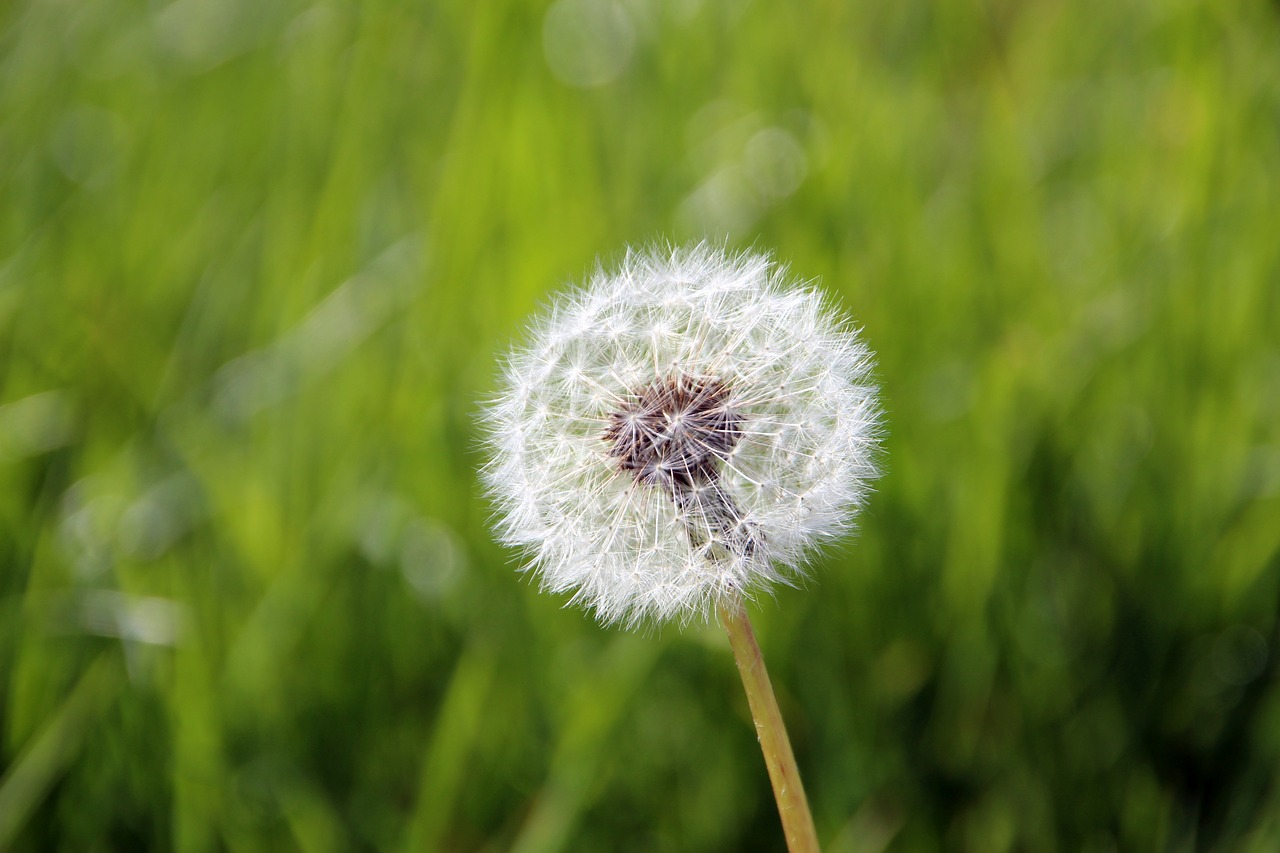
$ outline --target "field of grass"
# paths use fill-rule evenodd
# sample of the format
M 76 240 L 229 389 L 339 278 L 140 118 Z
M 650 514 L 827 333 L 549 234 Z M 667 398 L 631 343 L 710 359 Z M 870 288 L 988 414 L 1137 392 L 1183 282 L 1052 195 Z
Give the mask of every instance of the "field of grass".
M 752 608 L 825 846 L 833 851 L 1280 850 L 1280 6 L 1272 2 L 997 0 L 773 4 L 755 0 L 559 0 L 555 3 L 17 0 L 0 5 L 0 850 L 112 850 L 780 850 L 782 835 L 728 643 L 714 625 L 633 633 L 601 628 L 515 571 L 518 556 L 494 544 L 478 483 L 477 404 L 495 389 L 497 359 L 548 295 L 634 243 L 703 238 L 772 251 L 856 318 L 876 353 L 887 414 L 886 469 L 855 537 L 816 560 L 811 581 Z

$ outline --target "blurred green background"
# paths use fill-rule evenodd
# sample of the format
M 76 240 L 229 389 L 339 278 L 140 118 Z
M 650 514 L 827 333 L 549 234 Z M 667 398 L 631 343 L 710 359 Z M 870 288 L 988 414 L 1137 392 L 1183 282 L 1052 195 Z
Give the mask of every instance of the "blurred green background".
M 832 850 L 1276 851 L 1280 839 L 1280 5 L 1267 2 L 1000 0 L 775 4 L 742 0 L 562 0 L 552 3 L 19 0 L 0 5 L 0 850 L 780 850 L 783 840 L 732 657 L 718 629 L 604 630 L 516 573 L 517 556 L 493 544 L 477 482 L 477 403 L 494 390 L 496 361 L 547 295 L 635 242 L 704 237 L 772 250 L 856 316 L 877 354 L 887 414 L 887 469 L 856 536 L 815 563 L 813 583 L 757 603 L 755 617 L 825 844 Z

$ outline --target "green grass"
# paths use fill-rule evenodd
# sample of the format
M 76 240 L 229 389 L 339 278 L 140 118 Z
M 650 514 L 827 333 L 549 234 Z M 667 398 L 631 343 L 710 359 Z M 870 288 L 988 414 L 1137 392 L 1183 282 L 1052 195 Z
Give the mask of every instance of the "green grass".
M 831 850 L 1277 850 L 1280 832 L 1280 14 L 1274 2 L 1111 2 L 866 3 L 626 2 L 634 48 L 610 84 L 577 89 L 553 75 L 544 48 L 545 4 L 18 0 L 0 7 L 0 850 L 778 850 L 782 835 L 727 642 L 712 627 L 634 635 L 599 628 L 514 572 L 516 556 L 492 544 L 477 481 L 477 402 L 493 390 L 496 359 L 547 295 L 633 242 L 706 237 L 770 249 L 852 312 L 877 354 L 888 414 L 887 469 L 856 539 L 821 556 L 811 584 L 759 603 L 753 613 L 824 841 Z

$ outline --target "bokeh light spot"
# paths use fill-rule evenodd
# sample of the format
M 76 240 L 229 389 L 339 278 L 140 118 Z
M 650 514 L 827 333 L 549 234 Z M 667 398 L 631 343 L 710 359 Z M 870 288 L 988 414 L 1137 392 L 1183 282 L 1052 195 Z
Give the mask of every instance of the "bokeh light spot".
M 543 43 L 546 60 L 552 73 L 565 84 L 586 88 L 600 86 L 613 82 L 623 73 L 631 61 L 635 48 L 635 29 L 629 14 L 620 4 L 606 0 L 559 0 L 547 11 L 543 31 Z

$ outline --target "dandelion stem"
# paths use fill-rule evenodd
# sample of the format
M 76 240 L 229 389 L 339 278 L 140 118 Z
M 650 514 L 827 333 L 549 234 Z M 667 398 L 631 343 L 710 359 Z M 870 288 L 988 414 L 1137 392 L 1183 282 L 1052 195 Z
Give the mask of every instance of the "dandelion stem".
M 748 614 L 739 600 L 719 606 L 719 617 L 728 635 L 747 696 L 761 747 L 769 773 L 789 850 L 793 853 L 816 853 L 819 849 L 816 832 L 790 742 Z

